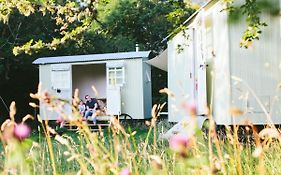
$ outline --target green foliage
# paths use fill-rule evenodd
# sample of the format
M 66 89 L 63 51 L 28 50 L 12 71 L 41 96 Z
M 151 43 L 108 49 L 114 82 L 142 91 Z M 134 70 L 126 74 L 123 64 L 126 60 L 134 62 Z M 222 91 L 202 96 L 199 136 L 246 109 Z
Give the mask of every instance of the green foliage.
M 160 43 L 169 33 L 181 23 L 194 11 L 182 1 L 176 1 L 170 0 L 164 1 L 156 0 L 158 1 L 140 0 L 124 0 L 114 3 L 114 9 L 104 16 L 104 26 L 103 28 L 107 34 L 111 39 L 122 37 L 126 38 L 130 38 L 131 42 L 127 45 L 134 46 L 135 43 L 139 43 L 144 50 L 154 50 L 158 51 L 164 48 L 163 43 Z
M 135 50 L 135 45 L 137 42 L 140 46 L 141 50 L 151 50 L 157 53 L 166 48 L 166 43 L 161 41 L 172 32 L 194 12 L 190 5 L 180 0 L 156 0 L 152 1 L 148 0 L 127 0 L 115 1 L 111 0 L 103 4 L 98 9 L 98 18 L 100 22 L 99 24 L 100 28 L 95 28 L 96 31 L 100 31 L 99 34 L 103 34 L 107 43 L 110 43 L 113 52 L 120 51 L 130 51 Z M 167 101 L 166 96 L 159 94 L 159 90 L 167 86 L 167 73 L 152 67 L 152 81 L 153 103 L 161 103 Z
M 0 1 L 0 58 L 1 56 L 0 64 L 2 68 L 0 71 L 4 71 L 6 74 L 1 74 L 3 79 L 9 79 L 11 67 L 18 66 L 20 62 L 28 62 L 30 66 L 30 61 L 25 61 L 21 60 L 27 55 L 20 56 L 23 58 L 15 57 L 23 53 L 30 55 L 39 53 L 40 50 L 42 54 L 46 49 L 55 50 L 68 41 L 72 40 L 76 40 L 79 35 L 87 29 L 95 18 L 96 14 L 95 5 L 95 1 L 90 1 L 85 5 L 83 6 L 75 1 L 50 1 L 40 0 L 36 1 L 20 0 L 14 0 L 12 1 Z M 36 55 L 32 56 L 36 58 Z
M 263 27 L 267 26 L 266 22 L 261 21 L 261 14 L 267 12 L 271 14 L 276 14 L 277 11 L 279 11 L 275 3 L 278 1 L 258 0 L 244 0 L 242 4 L 237 4 L 232 0 L 224 0 L 230 13 L 230 18 L 232 21 L 236 21 L 241 20 L 241 18 L 245 16 L 245 22 L 246 20 L 247 27 L 242 36 L 240 46 L 243 47 L 248 48 L 254 40 L 259 40 L 262 30 Z

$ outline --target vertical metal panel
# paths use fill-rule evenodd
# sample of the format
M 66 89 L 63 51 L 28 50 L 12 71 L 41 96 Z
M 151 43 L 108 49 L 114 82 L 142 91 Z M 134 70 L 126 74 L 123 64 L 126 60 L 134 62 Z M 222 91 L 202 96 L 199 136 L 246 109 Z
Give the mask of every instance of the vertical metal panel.
M 47 92 L 51 95 L 54 95 L 53 91 L 51 88 L 51 65 L 39 65 L 39 82 L 41 83 L 42 87 L 42 92 Z M 57 118 L 57 117 L 56 113 L 49 110 L 48 111 L 48 107 L 44 102 L 40 102 L 40 117 L 44 120 L 56 120 Z
M 256 124 L 265 124 L 267 120 L 265 113 L 254 96 L 246 86 L 245 83 L 250 87 L 261 102 L 262 102 L 265 109 L 272 114 L 271 116 L 274 123 L 279 124 L 281 123 L 281 113 L 280 92 L 277 88 L 278 83 L 281 81 L 281 56 L 280 19 L 278 15 L 263 14 L 262 19 L 269 25 L 264 28 L 259 41 L 253 41 L 252 45 L 250 45 L 248 49 L 240 48 L 239 43 L 244 30 L 246 29 L 246 25 L 242 20 L 238 23 L 230 24 L 231 44 L 231 75 L 242 79 L 244 83 L 240 83 L 234 80 L 232 82 L 232 104 L 241 108 L 247 113 L 243 116 L 238 118 L 237 122 L 242 124 L 246 119 Z
M 149 118 L 151 117 L 152 101 L 151 77 L 151 66 L 144 61 L 148 59 L 144 59 L 142 64 L 143 68 L 143 87 L 143 101 L 144 107 L 143 105 L 144 110 L 143 117 L 145 118 Z
M 230 106 L 230 101 L 231 97 L 230 90 L 230 77 L 229 52 L 230 48 L 229 43 L 229 34 L 228 21 L 227 23 L 228 18 L 226 10 L 222 11 L 223 5 L 219 2 L 211 9 L 212 11 L 211 15 L 213 19 L 214 43 L 214 48 L 213 52 L 214 56 L 213 75 L 213 105 L 212 107 L 213 111 L 213 115 L 216 122 L 218 124 L 226 125 L 231 124 L 232 120 L 228 113 Z
M 196 40 L 193 44 L 196 49 L 196 53 L 194 59 L 195 59 L 196 83 L 197 83 L 196 88 L 196 94 L 197 114 L 199 115 L 203 115 L 206 113 L 207 99 L 207 86 L 206 75 L 207 65 L 206 60 L 207 62 L 206 53 L 206 44 L 207 46 L 206 39 L 206 31 L 205 26 L 206 20 L 204 15 L 206 11 L 202 10 L 198 15 L 195 24 L 195 28 L 196 28 L 195 32 L 195 36 Z
M 192 32 L 192 28 L 185 31 L 178 33 L 173 39 L 169 41 L 168 46 L 168 87 L 172 92 L 174 96 L 168 96 L 168 106 L 169 122 L 178 122 L 185 118 L 188 114 L 186 110 L 183 106 L 184 103 L 194 101 L 194 71 L 193 54 L 192 39 L 193 41 Z
M 65 114 L 69 114 L 71 113 L 72 85 L 72 81 L 70 76 L 70 86 L 66 89 L 60 89 L 60 91 L 57 91 L 58 89 L 53 88 L 51 79 L 53 78 L 51 77 L 52 71 L 52 65 L 40 65 L 39 68 L 39 80 L 42 84 L 42 91 L 46 91 L 47 92 L 52 96 L 54 96 L 61 99 L 66 100 L 69 102 L 64 106 L 65 110 L 64 109 Z M 43 103 L 40 103 L 40 114 L 42 119 L 47 120 L 56 120 L 61 114 L 51 111 L 47 105 Z M 70 74 L 67 75 L 71 76 L 71 65 L 68 64 L 64 64 L 70 67 L 69 68 Z

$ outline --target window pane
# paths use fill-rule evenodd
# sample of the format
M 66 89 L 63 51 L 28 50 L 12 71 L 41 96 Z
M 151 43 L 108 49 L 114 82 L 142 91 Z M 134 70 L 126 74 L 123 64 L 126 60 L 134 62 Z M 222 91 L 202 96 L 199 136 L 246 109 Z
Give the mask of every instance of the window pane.
M 110 85 L 114 85 L 115 83 L 115 79 L 109 79 L 109 83 Z
M 121 85 L 123 82 L 123 78 L 117 78 L 116 80 L 116 84 Z
M 116 76 L 118 77 L 122 77 L 123 75 L 123 71 L 122 70 L 118 70 L 117 72 L 116 70 Z
M 115 76 L 115 72 L 109 72 L 109 78 L 114 78 Z

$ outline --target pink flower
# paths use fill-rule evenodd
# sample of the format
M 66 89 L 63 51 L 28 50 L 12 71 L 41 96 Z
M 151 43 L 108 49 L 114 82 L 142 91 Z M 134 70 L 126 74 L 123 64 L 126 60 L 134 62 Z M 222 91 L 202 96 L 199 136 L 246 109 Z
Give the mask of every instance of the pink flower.
M 119 175 L 132 175 L 132 174 L 129 169 L 130 168 L 124 168 L 120 173 Z
M 187 102 L 183 104 L 183 106 L 187 111 L 190 115 L 196 115 L 197 113 L 197 107 L 195 102 L 188 102 L 190 103 Z
M 187 150 L 190 145 L 190 140 L 187 136 L 178 134 L 176 135 L 175 135 L 171 138 L 169 142 L 170 146 L 170 148 L 184 157 L 186 157 Z
M 51 100 L 50 96 L 48 92 L 44 92 L 42 96 L 44 102 L 49 104 L 51 101 Z
M 16 124 L 14 128 L 14 133 L 15 137 L 21 140 L 25 139 L 26 138 L 30 135 L 31 130 L 26 124 L 22 123 L 18 124 Z
M 60 116 L 59 116 L 56 121 L 56 123 L 60 124 L 64 122 L 64 118 Z
M 56 121 L 56 123 L 60 125 L 61 129 L 64 125 L 64 118 L 61 116 L 59 116 Z

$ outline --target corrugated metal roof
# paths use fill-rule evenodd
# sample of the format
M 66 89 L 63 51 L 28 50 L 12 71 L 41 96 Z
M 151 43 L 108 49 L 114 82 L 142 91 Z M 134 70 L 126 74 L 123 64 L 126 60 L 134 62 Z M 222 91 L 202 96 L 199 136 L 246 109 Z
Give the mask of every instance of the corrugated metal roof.
M 150 51 L 140 51 L 138 52 L 126 52 L 110 53 L 100 54 L 80 55 L 65 56 L 49 57 L 44 57 L 36 59 L 33 63 L 34 64 L 47 64 L 64 63 L 83 62 L 101 61 L 110 60 L 132 59 L 137 58 L 145 58 L 149 57 Z

